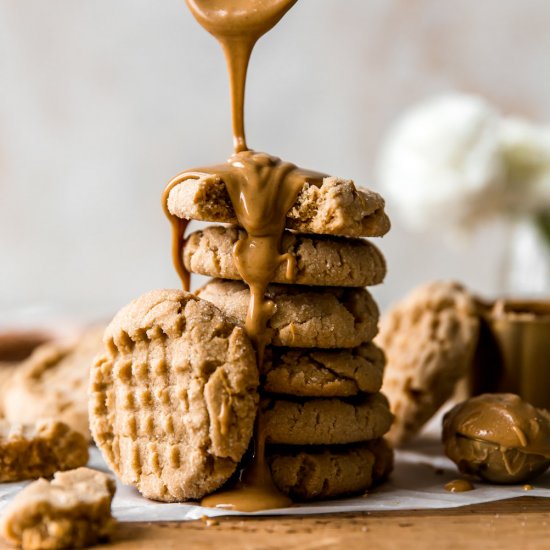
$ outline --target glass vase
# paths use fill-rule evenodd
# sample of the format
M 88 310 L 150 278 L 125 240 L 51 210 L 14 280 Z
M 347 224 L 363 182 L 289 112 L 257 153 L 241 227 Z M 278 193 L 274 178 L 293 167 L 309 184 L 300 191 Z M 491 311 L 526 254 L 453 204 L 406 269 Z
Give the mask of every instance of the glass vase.
M 501 276 L 503 295 L 513 298 L 538 299 L 550 299 L 550 234 L 545 231 L 544 225 L 534 218 L 522 218 L 512 222 L 510 239 L 507 245 L 507 252 L 503 263 Z

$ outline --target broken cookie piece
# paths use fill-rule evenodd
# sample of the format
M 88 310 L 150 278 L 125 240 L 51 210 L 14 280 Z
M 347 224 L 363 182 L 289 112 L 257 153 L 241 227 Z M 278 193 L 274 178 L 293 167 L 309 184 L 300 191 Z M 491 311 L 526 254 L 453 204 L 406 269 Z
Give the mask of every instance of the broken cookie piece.
M 56 471 L 77 468 L 86 464 L 89 458 L 87 438 L 64 423 L 56 420 L 43 420 L 33 424 L 24 424 L 12 423 L 2 420 L 0 424 L 0 482 L 17 481 L 52 476 Z
M 54 479 L 50 482 L 44 479 L 33 482 L 19 493 L 5 510 L 0 525 L 0 532 L 5 539 L 14 544 L 19 545 L 25 550 L 83 548 L 107 537 L 113 529 L 115 522 L 111 515 L 111 504 L 115 491 L 115 482 L 106 474 L 86 468 L 80 468 L 70 471 L 56 473 Z

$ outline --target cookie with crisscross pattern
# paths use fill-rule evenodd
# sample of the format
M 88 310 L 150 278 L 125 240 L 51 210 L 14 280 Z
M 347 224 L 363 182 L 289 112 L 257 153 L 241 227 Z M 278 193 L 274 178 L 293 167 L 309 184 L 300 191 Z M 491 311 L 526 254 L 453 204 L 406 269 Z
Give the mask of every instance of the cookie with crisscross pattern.
M 176 290 L 156 290 L 148 293 L 135 300 L 118 313 L 105 332 L 105 352 L 99 355 L 92 367 L 90 387 L 90 421 L 92 433 L 108 464 L 123 482 L 135 485 L 144 496 L 160 501 L 177 501 L 200 498 L 220 487 L 234 472 L 250 441 L 257 407 L 258 370 L 254 351 L 243 329 L 233 323 L 213 305 L 185 292 Z

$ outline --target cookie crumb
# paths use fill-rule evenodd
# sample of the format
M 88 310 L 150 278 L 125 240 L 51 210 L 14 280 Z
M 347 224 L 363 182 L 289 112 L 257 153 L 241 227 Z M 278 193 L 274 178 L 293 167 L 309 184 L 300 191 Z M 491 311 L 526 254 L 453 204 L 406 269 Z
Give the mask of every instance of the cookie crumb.
M 42 420 L 32 424 L 13 423 L 0 419 L 0 482 L 19 481 L 52 476 L 56 471 L 73 469 L 83 466 L 88 462 L 89 450 L 87 438 L 79 432 L 74 430 L 64 423 L 56 420 Z
M 116 488 L 114 480 L 104 473 L 87 468 L 80 468 L 65 472 L 57 472 L 51 482 L 41 478 L 25 487 L 11 502 L 4 511 L 0 525 L 0 532 L 7 541 L 20 546 L 25 550 L 44 548 L 52 550 L 78 548 L 91 545 L 110 536 L 116 522 L 111 515 L 111 504 Z
M 204 515 L 200 517 L 200 520 L 204 522 L 207 527 L 215 526 L 219 525 L 220 522 L 214 518 L 209 517 L 209 516 Z

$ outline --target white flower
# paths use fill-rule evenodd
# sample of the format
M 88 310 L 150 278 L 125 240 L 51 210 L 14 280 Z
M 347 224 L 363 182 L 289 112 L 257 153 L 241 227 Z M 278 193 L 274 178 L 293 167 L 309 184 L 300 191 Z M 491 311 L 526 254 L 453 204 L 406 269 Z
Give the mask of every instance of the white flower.
M 419 228 L 455 229 L 460 228 L 469 228 L 474 224 L 497 212 L 502 208 L 504 167 L 500 147 L 500 118 L 498 112 L 489 104 L 479 97 L 462 94 L 454 94 L 433 99 L 423 103 L 407 112 L 392 129 L 382 149 L 378 169 L 378 175 L 381 185 L 387 190 L 390 209 L 393 201 L 412 226 Z

